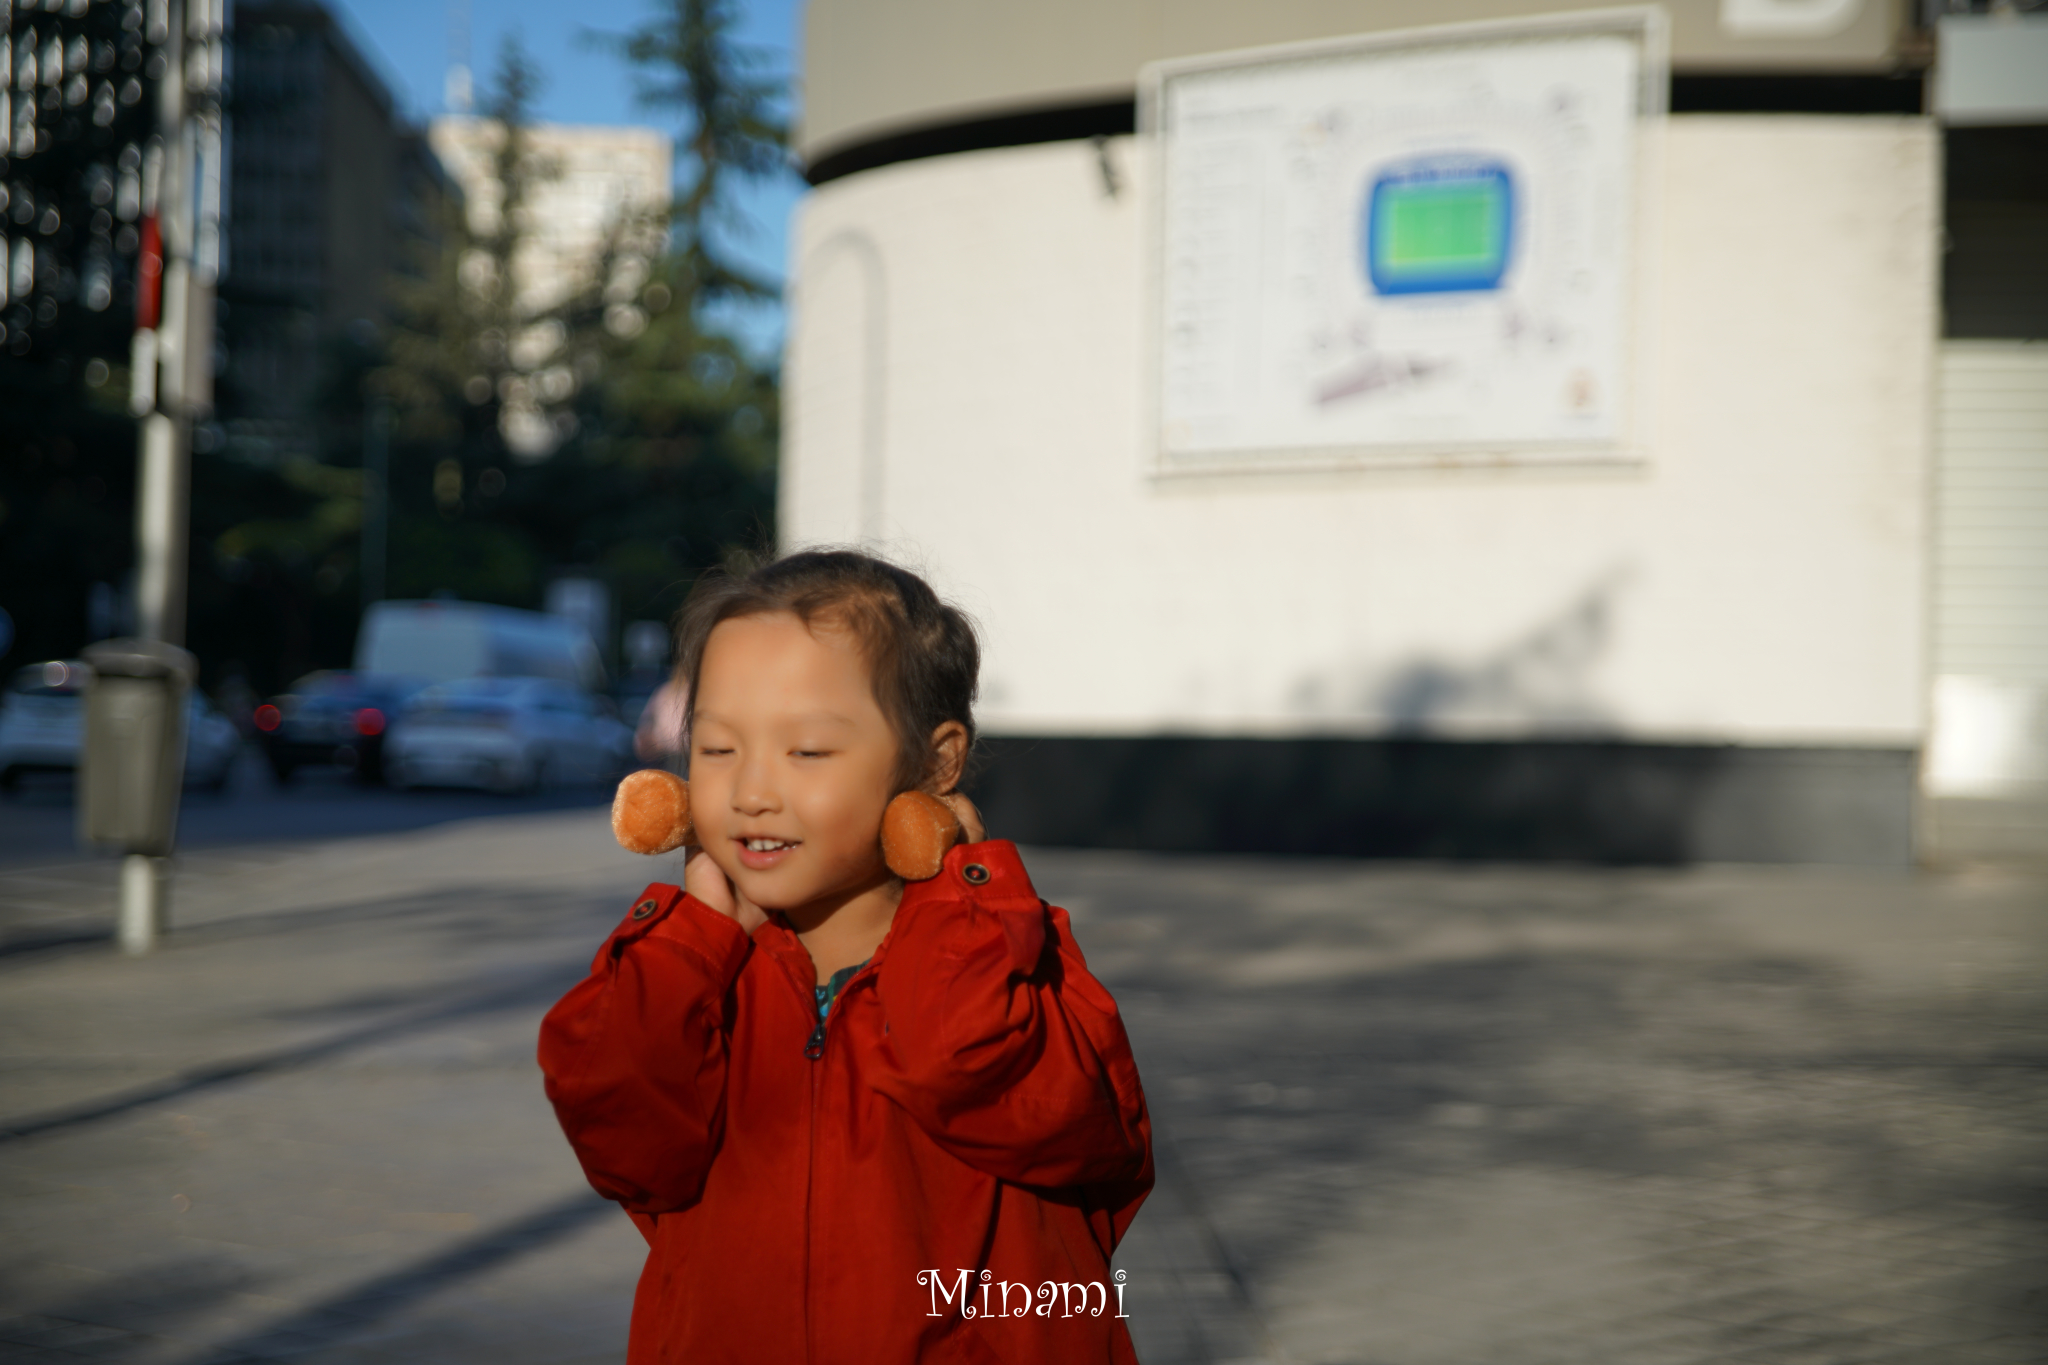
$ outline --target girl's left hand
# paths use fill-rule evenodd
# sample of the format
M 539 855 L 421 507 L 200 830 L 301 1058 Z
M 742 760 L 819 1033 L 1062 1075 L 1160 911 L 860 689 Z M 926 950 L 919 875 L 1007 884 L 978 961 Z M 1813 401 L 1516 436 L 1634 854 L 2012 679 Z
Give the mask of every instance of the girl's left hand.
M 940 797 L 954 812 L 962 824 L 962 841 L 968 843 L 979 843 L 987 837 L 985 827 L 976 806 L 963 794 L 955 790 Z

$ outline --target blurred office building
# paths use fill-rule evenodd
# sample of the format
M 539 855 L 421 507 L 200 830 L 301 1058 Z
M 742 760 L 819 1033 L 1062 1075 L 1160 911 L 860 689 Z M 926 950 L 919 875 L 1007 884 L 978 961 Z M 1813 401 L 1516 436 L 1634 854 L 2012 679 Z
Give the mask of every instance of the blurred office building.
M 1885 0 L 1674 0 L 1660 8 L 1559 13 L 1554 0 L 1231 3 L 811 0 L 799 151 L 813 185 L 794 236 L 780 528 L 787 543 L 861 540 L 917 558 L 990 627 L 982 716 L 996 754 L 980 791 L 995 827 L 1022 840 L 1160 848 L 1649 861 L 1808 861 L 1888 865 L 2038 841 L 2048 781 L 2048 20 L 2025 9 Z
M 535 124 L 525 129 L 518 245 L 510 263 L 518 307 L 535 320 L 515 337 L 509 351 L 515 367 L 542 386 L 569 384 L 569 372 L 559 356 L 567 334 L 559 321 L 543 316 L 596 282 L 608 300 L 605 325 L 617 335 L 630 337 L 645 326 L 645 317 L 633 303 L 666 242 L 665 211 L 670 201 L 673 152 L 669 136 L 651 128 Z M 435 119 L 428 132 L 435 151 L 462 189 L 470 233 L 484 239 L 499 233 L 507 194 L 500 172 L 506 148 L 502 123 L 463 114 Z M 516 456 L 531 460 L 551 455 L 564 436 L 532 399 L 515 393 L 500 414 L 502 436 Z
M 637 217 L 662 214 L 670 203 L 673 154 L 671 138 L 653 127 L 536 124 L 525 131 L 533 170 L 523 210 L 524 237 L 514 266 L 521 305 L 535 313 L 558 304 L 580 287 L 611 245 L 622 246 L 639 264 L 625 268 L 644 272 L 665 238 L 631 230 Z M 471 231 L 483 237 L 496 232 L 505 193 L 496 170 L 504 129 L 491 119 L 452 114 L 433 120 L 428 133 L 436 153 L 462 188 Z
M 344 348 L 388 314 L 394 273 L 421 269 L 438 233 L 439 214 L 451 185 L 418 130 L 409 124 L 387 86 L 333 13 L 308 0 L 244 0 L 235 7 L 232 124 L 228 161 L 226 266 L 220 289 L 224 366 L 218 394 L 227 439 L 238 454 L 257 459 L 316 453 L 319 425 L 315 410 Z
M 337 14 L 315 0 L 246 0 L 236 7 L 233 129 L 229 153 L 228 266 L 221 289 L 226 368 L 221 383 L 225 435 L 237 452 L 257 459 L 318 452 L 320 404 L 393 307 L 395 281 L 430 269 L 453 200 L 475 234 L 495 233 L 503 197 L 494 156 L 503 131 L 491 120 L 461 115 L 413 125 Z M 521 309 L 538 315 L 562 303 L 603 265 L 626 293 L 643 281 L 665 237 L 658 217 L 669 201 L 672 157 L 670 138 L 654 129 L 536 125 L 527 134 L 534 175 L 519 221 L 522 235 L 515 265 Z M 509 404 L 506 436 L 522 454 L 545 455 L 559 439 L 536 412 Z M 542 322 L 515 343 L 514 358 L 524 371 L 544 372 L 560 342 L 557 330 Z

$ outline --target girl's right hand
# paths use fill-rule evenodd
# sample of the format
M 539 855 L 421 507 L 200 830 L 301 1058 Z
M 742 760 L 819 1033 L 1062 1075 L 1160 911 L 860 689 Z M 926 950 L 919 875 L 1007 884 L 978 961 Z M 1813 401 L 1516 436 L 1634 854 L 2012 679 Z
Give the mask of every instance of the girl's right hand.
M 684 890 L 707 907 L 736 921 L 749 936 L 767 920 L 766 914 L 739 895 L 724 873 L 702 848 L 698 847 L 688 853 L 685 865 Z

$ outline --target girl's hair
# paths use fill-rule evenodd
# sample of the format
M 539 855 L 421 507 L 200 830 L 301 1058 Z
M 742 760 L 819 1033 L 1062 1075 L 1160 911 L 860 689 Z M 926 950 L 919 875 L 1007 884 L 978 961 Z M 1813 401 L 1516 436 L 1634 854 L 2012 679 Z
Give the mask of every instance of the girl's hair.
M 809 628 L 819 621 L 849 630 L 869 668 L 874 696 L 900 743 L 894 790 L 919 788 L 930 776 L 937 757 L 931 741 L 934 729 L 950 720 L 966 726 L 970 757 L 976 740 L 972 706 L 978 686 L 979 648 L 972 622 L 962 611 L 946 603 L 916 574 L 863 552 L 848 550 L 809 550 L 771 560 L 739 574 L 715 570 L 700 579 L 677 618 L 677 679 L 687 685 L 690 702 L 683 736 L 687 753 L 703 659 L 711 632 L 720 622 L 741 617 L 790 612 Z

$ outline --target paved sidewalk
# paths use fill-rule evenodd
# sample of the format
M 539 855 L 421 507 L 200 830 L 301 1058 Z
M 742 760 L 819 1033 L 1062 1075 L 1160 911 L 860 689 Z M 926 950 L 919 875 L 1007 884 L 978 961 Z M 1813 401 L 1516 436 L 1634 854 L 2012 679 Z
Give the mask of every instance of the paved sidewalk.
M 1026 855 L 1045 892 L 1073 909 L 1082 944 L 1125 1008 L 1158 1121 L 1161 1184 L 1123 1249 L 1133 1330 L 1149 1365 L 1250 1359 L 1360 1365 L 2048 1361 L 2048 883 L 1988 872 L 1921 879 L 1798 871 L 1605 872 L 1178 858 L 1040 850 Z M 535 1024 L 639 886 L 673 870 L 611 849 L 600 811 L 451 824 L 415 834 L 211 851 L 186 858 L 174 896 L 180 930 L 156 958 L 128 961 L 110 951 L 112 868 L 104 862 L 0 869 L 0 1361 L 616 1363 L 641 1247 L 628 1223 L 586 1191 L 541 1099 L 530 1053 Z
M 2041 884 L 1986 875 L 1937 881 L 1809 872 L 1614 873 L 1373 869 L 1333 864 L 1067 858 L 1048 861 L 1047 881 L 1084 908 L 1083 938 L 1124 1005 L 1156 1112 L 1214 1234 L 1206 1258 L 1194 1224 L 1180 1237 L 1134 1237 L 1124 1256 L 1136 1282 L 1183 1283 L 1181 1302 L 1148 1321 L 1148 1361 L 1260 1358 L 1367 1365 L 1692 1365 L 1696 1362 L 2010 1362 L 2048 1360 L 2048 902 Z

